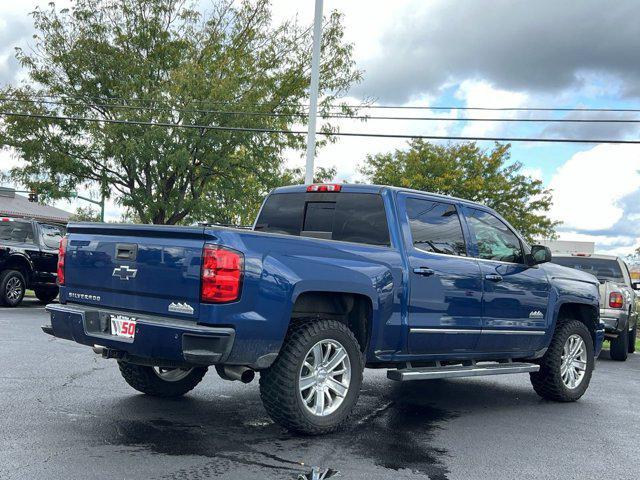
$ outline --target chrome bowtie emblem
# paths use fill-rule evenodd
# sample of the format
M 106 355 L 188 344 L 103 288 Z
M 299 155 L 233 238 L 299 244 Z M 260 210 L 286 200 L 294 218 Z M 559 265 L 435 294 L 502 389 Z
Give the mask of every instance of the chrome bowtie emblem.
M 529 314 L 529 318 L 544 318 L 544 314 L 540 311 L 538 309 L 537 311 L 533 311 Z
M 125 265 L 114 268 L 112 275 L 113 277 L 117 277 L 123 280 L 128 280 L 131 278 L 135 278 L 137 274 L 137 269 L 132 269 Z
M 191 316 L 194 312 L 194 309 L 189 304 L 185 303 L 178 303 L 172 302 L 168 307 L 168 312 L 187 314 L 191 314 Z

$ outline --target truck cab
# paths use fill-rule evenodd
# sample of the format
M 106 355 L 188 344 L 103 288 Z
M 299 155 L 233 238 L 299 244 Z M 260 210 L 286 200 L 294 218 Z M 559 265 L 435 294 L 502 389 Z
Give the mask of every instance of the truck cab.
M 51 324 L 43 327 L 46 333 L 94 347 L 104 357 L 117 359 L 124 379 L 137 390 L 153 395 L 178 396 L 192 390 L 212 364 L 224 379 L 250 381 L 258 371 L 262 400 L 271 417 L 291 430 L 307 433 L 327 433 L 343 423 L 357 400 L 364 367 L 387 368 L 389 378 L 396 381 L 527 372 L 537 393 L 552 400 L 575 401 L 585 393 L 604 334 L 599 321 L 599 284 L 592 275 L 549 263 L 551 255 L 547 247 L 531 245 L 495 211 L 474 202 L 430 193 L 384 186 L 326 184 L 277 188 L 267 196 L 251 231 L 213 226 L 185 227 L 130 225 L 71 224 L 59 254 L 60 305 L 50 305 Z
M 0 306 L 15 307 L 21 303 L 27 289 L 32 289 L 39 300 L 44 303 L 50 303 L 58 294 L 58 287 L 56 283 L 57 273 L 57 257 L 60 240 L 66 234 L 66 228 L 63 224 L 40 222 L 35 220 L 15 217 L 0 217 Z

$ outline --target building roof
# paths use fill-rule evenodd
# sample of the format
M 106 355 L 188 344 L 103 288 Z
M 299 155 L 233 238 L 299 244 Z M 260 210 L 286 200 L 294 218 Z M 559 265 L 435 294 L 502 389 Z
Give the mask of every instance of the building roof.
M 31 218 L 36 220 L 63 223 L 67 223 L 72 215 L 71 213 L 55 207 L 44 205 L 38 203 L 30 202 L 28 198 L 18 194 L 12 189 L 0 187 L 0 216 Z

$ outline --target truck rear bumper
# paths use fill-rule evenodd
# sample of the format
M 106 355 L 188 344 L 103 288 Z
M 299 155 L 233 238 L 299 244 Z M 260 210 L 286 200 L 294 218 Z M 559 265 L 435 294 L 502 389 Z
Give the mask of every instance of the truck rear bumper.
M 135 363 L 147 363 L 160 366 L 197 365 L 210 365 L 224 363 L 231 353 L 235 338 L 235 329 L 227 327 L 210 327 L 198 325 L 192 321 L 134 314 L 125 312 L 68 304 L 51 304 L 46 307 L 51 316 L 51 326 L 43 326 L 43 331 L 63 339 L 71 340 L 84 345 L 105 347 L 111 356 Z M 114 314 L 136 317 L 136 330 L 134 339 L 116 337 L 110 333 L 110 317 Z

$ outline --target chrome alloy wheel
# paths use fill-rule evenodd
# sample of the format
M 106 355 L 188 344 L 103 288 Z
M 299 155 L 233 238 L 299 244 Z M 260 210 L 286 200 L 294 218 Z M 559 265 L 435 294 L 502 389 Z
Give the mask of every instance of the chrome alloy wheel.
M 587 351 L 585 343 L 581 336 L 576 334 L 573 334 L 567 338 L 564 346 L 560 370 L 562 380 L 566 387 L 570 389 L 575 389 L 581 384 L 585 376 L 587 365 Z
M 176 382 L 182 380 L 190 374 L 192 370 L 191 368 L 171 368 L 157 367 L 153 367 L 154 373 L 161 379 L 170 382 Z
M 308 351 L 299 373 L 299 394 L 306 409 L 314 416 L 326 416 L 331 414 L 339 408 L 347 394 L 351 377 L 351 363 L 346 350 L 337 340 L 326 339 L 318 342 Z
M 14 276 L 8 280 L 5 290 L 6 298 L 11 301 L 15 301 L 19 299 L 23 292 L 23 286 L 21 281 L 19 277 Z

